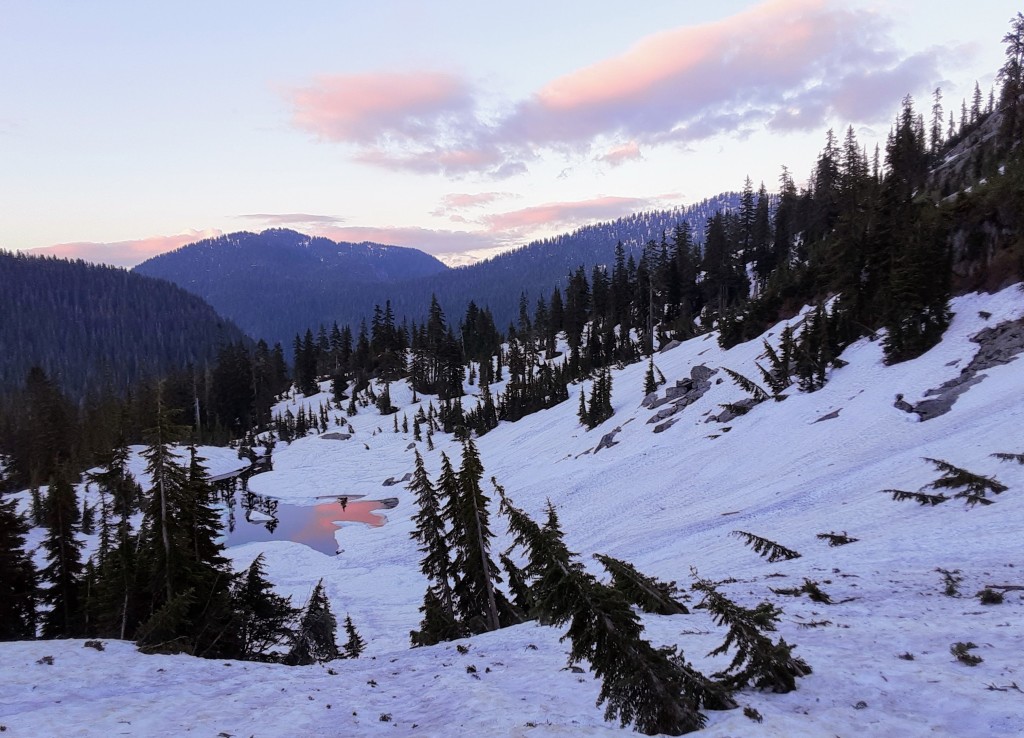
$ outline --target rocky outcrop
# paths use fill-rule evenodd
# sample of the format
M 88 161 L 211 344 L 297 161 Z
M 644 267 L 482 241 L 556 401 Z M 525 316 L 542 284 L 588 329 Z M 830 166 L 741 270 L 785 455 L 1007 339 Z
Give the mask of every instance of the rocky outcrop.
M 642 403 L 643 407 L 658 411 L 647 420 L 648 424 L 658 424 L 653 431 L 659 433 L 670 427 L 675 421 L 666 423 L 665 421 L 688 406 L 700 399 L 711 387 L 710 379 L 718 369 L 711 369 L 703 365 L 698 365 L 691 368 L 690 376 L 676 381 L 674 385 L 666 388 L 664 397 L 659 397 L 657 392 L 647 396 Z
M 971 387 L 981 382 L 985 377 L 984 371 L 1014 361 L 1018 355 L 1024 351 L 1024 318 L 1013 321 L 1007 321 L 991 328 L 986 328 L 970 339 L 981 347 L 969 364 L 961 372 L 959 376 L 925 392 L 926 399 L 912 406 L 899 395 L 895 406 L 900 409 L 917 414 L 923 422 L 949 412 L 956 400 Z
M 595 454 L 603 449 L 618 445 L 618 442 L 614 440 L 615 437 L 622 429 L 620 425 L 611 431 L 605 434 L 601 439 L 599 443 L 594 450 Z

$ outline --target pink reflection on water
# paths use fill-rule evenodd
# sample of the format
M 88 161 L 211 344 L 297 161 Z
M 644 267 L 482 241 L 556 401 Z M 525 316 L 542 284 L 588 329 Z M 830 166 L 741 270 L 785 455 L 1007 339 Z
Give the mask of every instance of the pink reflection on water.
M 336 498 L 310 506 L 289 505 L 278 500 L 252 496 L 252 511 L 245 507 L 244 496 L 239 495 L 236 499 L 230 520 L 234 528 L 226 531 L 226 544 L 230 546 L 253 542 L 284 540 L 302 543 L 329 555 L 335 555 L 338 550 L 336 533 L 344 523 L 359 523 L 373 527 L 380 527 L 388 521 L 381 512 L 394 506 L 395 500 L 383 500 L 349 501 L 345 498 Z
M 385 509 L 379 501 L 354 501 L 343 505 L 338 502 L 322 503 L 307 509 L 311 511 L 304 525 L 295 530 L 291 540 L 311 545 L 327 536 L 334 540 L 334 533 L 339 527 L 338 522 L 359 522 L 375 527 L 381 527 L 387 519 L 373 511 Z

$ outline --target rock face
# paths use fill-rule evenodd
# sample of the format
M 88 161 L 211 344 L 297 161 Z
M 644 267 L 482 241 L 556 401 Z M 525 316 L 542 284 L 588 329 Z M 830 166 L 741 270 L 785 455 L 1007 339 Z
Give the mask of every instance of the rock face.
M 711 388 L 710 377 L 716 373 L 718 369 L 711 369 L 703 365 L 698 365 L 691 368 L 690 377 L 677 380 L 674 385 L 666 388 L 664 397 L 658 397 L 657 392 L 645 397 L 642 406 L 658 411 L 647 420 L 648 424 L 658 424 L 653 430 L 658 434 L 672 425 L 675 421 L 663 422 L 699 399 Z
M 991 328 L 986 328 L 970 339 L 980 345 L 978 352 L 959 376 L 942 384 L 937 388 L 930 389 L 924 394 L 931 398 L 922 401 L 911 407 L 899 397 L 896 407 L 917 414 L 923 422 L 949 412 L 956 400 L 971 387 L 981 382 L 985 377 L 982 371 L 1014 361 L 1018 355 L 1024 351 L 1024 319 L 1013 321 L 1007 321 Z

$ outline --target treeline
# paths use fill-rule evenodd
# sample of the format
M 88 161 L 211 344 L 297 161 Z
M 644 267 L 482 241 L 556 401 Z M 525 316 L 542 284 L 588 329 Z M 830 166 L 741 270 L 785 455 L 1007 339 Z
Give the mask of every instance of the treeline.
M 264 575 L 261 556 L 243 572 L 234 572 L 223 553 L 221 516 L 214 506 L 229 489 L 215 489 L 193 444 L 184 458 L 179 444 L 192 430 L 175 422 L 158 391 L 155 424 L 145 432 L 149 443 L 143 452 L 149 484 L 145 490 L 128 469 L 131 453 L 122 440 L 107 453 L 101 468 L 86 475 L 84 487 L 65 463 L 49 476 L 45 492 L 32 489 L 30 521 L 46 531 L 42 543 L 46 563 L 38 572 L 24 546 L 29 523 L 2 494 L 10 463 L 0 455 L 0 577 L 4 595 L 0 600 L 0 640 L 44 638 L 113 638 L 134 640 L 143 652 L 184 653 L 211 658 L 231 658 L 304 664 L 359 654 L 364 644 L 349 619 L 344 623 L 350 639 L 343 650 L 335 642 L 336 621 L 320 584 L 304 609 L 293 608 L 289 599 L 276 595 Z M 95 535 L 99 543 L 88 559 L 83 558 L 83 535 Z M 88 488 L 95 488 L 91 504 Z
M 282 346 L 268 347 L 265 342 L 238 341 L 222 344 L 212 360 L 201 368 L 191 365 L 180 370 L 167 372 L 162 379 L 146 378 L 120 393 L 111 388 L 89 393 L 77 403 L 39 366 L 30 369 L 20 389 L 0 395 L 0 452 L 9 458 L 6 482 L 15 488 L 44 486 L 60 468 L 77 472 L 95 465 L 118 443 L 144 443 L 146 429 L 153 427 L 161 406 L 180 422 L 191 427 L 191 442 L 218 445 L 243 436 L 249 429 L 271 423 L 271 406 L 291 384 Z

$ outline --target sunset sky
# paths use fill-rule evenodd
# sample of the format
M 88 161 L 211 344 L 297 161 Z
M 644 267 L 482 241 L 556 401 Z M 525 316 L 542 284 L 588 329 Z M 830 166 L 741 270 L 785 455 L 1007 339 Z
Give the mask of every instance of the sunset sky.
M 0 249 L 31 249 L 126 266 L 209 234 L 280 226 L 341 240 L 392 243 L 447 255 L 506 247 L 635 211 L 686 204 L 742 185 L 745 175 L 774 189 L 783 164 L 804 181 L 831 125 L 841 132 L 851 123 L 868 146 L 884 140 L 900 98 L 909 91 L 928 116 L 933 88 L 942 86 L 947 116 L 979 81 L 986 97 L 1004 53 L 1001 40 L 1020 4 L 1016 0 L 950 1 L 797 0 L 690 2 L 425 2 L 413 0 L 366 2 L 116 2 L 60 3 L 0 0 Z

